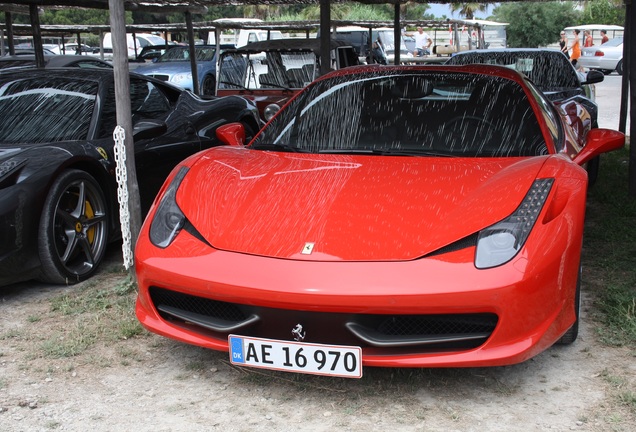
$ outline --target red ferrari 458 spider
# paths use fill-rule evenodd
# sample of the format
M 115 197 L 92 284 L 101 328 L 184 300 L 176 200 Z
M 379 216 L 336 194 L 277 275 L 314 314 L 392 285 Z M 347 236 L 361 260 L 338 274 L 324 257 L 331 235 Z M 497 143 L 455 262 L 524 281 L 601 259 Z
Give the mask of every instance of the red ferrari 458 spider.
M 136 249 L 136 268 L 140 290 L 135 312 L 143 325 L 153 332 L 195 345 L 228 352 L 233 364 L 313 374 L 360 377 L 364 366 L 419 367 L 495 366 L 523 362 L 556 343 L 571 343 L 577 338 L 580 297 L 580 265 L 587 184 L 586 161 L 624 145 L 624 134 L 606 129 L 590 129 L 589 114 L 574 100 L 554 105 L 520 73 L 497 65 L 462 66 L 362 66 L 335 71 L 312 83 L 289 102 L 247 146 L 240 123 L 219 128 L 217 134 L 227 145 L 206 150 L 183 161 L 167 179 L 143 227 Z

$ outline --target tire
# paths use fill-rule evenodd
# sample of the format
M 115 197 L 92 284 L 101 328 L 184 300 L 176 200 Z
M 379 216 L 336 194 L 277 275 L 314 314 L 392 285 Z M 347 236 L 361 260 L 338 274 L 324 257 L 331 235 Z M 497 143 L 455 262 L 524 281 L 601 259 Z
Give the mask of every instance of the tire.
M 40 218 L 38 247 L 41 264 L 40 280 L 49 283 L 72 284 L 82 281 L 94 274 L 103 259 L 108 241 L 109 215 L 105 195 L 97 181 L 90 175 L 83 171 L 73 169 L 62 172 L 55 180 L 48 193 Z
M 204 79 L 201 88 L 201 95 L 208 96 L 213 96 L 215 95 L 216 87 L 215 79 L 212 75 L 207 75 Z
M 598 175 L 600 163 L 600 155 L 588 161 L 586 168 L 588 175 L 588 188 L 592 187 L 596 182 Z
M 581 290 L 580 286 L 581 276 L 581 267 L 579 267 L 576 289 L 575 294 L 574 304 L 576 319 L 574 323 L 564 334 L 557 342 L 558 345 L 570 345 L 576 340 L 578 336 L 580 316 L 581 300 Z
M 623 73 L 623 60 L 621 59 L 618 63 L 616 69 L 617 73 L 620 75 L 624 74 Z

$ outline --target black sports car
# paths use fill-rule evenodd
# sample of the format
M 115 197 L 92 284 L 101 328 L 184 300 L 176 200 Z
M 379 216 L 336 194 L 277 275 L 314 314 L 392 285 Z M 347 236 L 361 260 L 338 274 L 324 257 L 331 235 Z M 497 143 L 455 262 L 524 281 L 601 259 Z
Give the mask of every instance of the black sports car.
M 75 283 L 92 275 L 102 260 L 108 243 L 121 237 L 118 220 L 113 133 L 116 124 L 113 70 L 67 68 L 63 69 L 25 69 L 18 73 L 0 73 L 0 285 L 34 278 L 51 283 Z M 249 136 L 260 128 L 258 113 L 253 103 L 240 97 L 230 97 L 203 99 L 169 84 L 131 72 L 130 85 L 137 173 L 143 212 L 147 210 L 170 170 L 184 158 L 206 148 L 221 144 L 215 134 L 217 126 L 238 121 L 247 126 Z
M 553 102 L 558 104 L 570 98 L 574 98 L 585 107 L 592 117 L 592 127 L 598 127 L 597 122 L 598 111 L 593 84 L 604 81 L 604 75 L 597 71 L 581 72 L 576 69 L 565 55 L 558 50 L 539 48 L 506 48 L 502 49 L 491 49 L 473 50 L 456 53 L 445 64 L 465 65 L 470 64 L 491 64 L 502 65 L 516 70 L 523 73 Z
M 589 112 L 592 128 L 598 128 L 598 106 L 595 100 L 595 88 L 593 84 L 604 81 L 604 76 L 601 72 L 593 70 L 586 72 L 574 66 L 560 50 L 543 48 L 503 48 L 501 49 L 486 49 L 465 51 L 454 54 L 446 63 L 455 65 L 480 64 L 492 64 L 505 66 L 525 74 L 545 95 L 549 100 L 558 105 L 570 100 L 576 100 Z M 592 186 L 595 182 L 598 174 L 599 164 L 599 158 L 595 158 L 586 164 L 589 178 L 588 185 Z
M 108 62 L 92 56 L 67 54 L 65 55 L 44 55 L 44 67 L 49 68 L 69 67 L 82 68 L 107 68 L 112 69 L 113 65 Z M 37 65 L 35 55 L 24 55 L 11 55 L 0 57 L 0 69 L 19 68 L 35 68 Z

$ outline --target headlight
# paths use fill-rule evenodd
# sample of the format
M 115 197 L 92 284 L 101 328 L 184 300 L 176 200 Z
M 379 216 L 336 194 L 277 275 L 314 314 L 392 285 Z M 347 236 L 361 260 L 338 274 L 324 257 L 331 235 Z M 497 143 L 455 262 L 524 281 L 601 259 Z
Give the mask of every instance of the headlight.
M 161 248 L 165 248 L 171 244 L 184 225 L 185 221 L 185 217 L 176 202 L 176 194 L 182 181 L 189 169 L 186 167 L 181 167 L 179 171 L 168 187 L 159 204 L 151 223 L 149 234 L 150 240 L 154 245 Z
M 185 82 L 192 81 L 192 74 L 190 73 L 181 73 L 173 75 L 171 81 L 175 83 L 180 83 L 180 84 Z
M 14 159 L 10 159 L 4 161 L 0 163 L 0 185 L 7 179 L 12 178 L 10 183 L 15 183 L 17 175 L 21 168 L 25 166 L 27 162 L 25 159 L 20 159 L 18 160 Z
M 266 121 L 268 121 L 280 110 L 280 106 L 276 104 L 270 104 L 265 107 L 264 112 L 264 117 Z
M 511 216 L 481 231 L 478 237 L 475 258 L 475 266 L 480 269 L 492 268 L 510 261 L 519 251 L 525 243 L 541 211 L 553 184 L 554 178 L 536 180 L 520 205 Z

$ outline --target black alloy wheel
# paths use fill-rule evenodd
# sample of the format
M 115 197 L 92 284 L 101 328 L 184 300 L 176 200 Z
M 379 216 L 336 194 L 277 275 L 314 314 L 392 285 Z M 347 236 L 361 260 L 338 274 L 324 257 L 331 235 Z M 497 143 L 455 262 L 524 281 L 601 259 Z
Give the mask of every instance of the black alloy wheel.
M 108 211 L 105 196 L 96 180 L 89 174 L 80 170 L 71 169 L 63 172 L 55 179 L 44 204 L 39 227 L 39 252 L 41 264 L 41 280 L 49 283 L 72 284 L 82 281 L 89 277 L 96 271 L 104 256 L 108 240 Z

